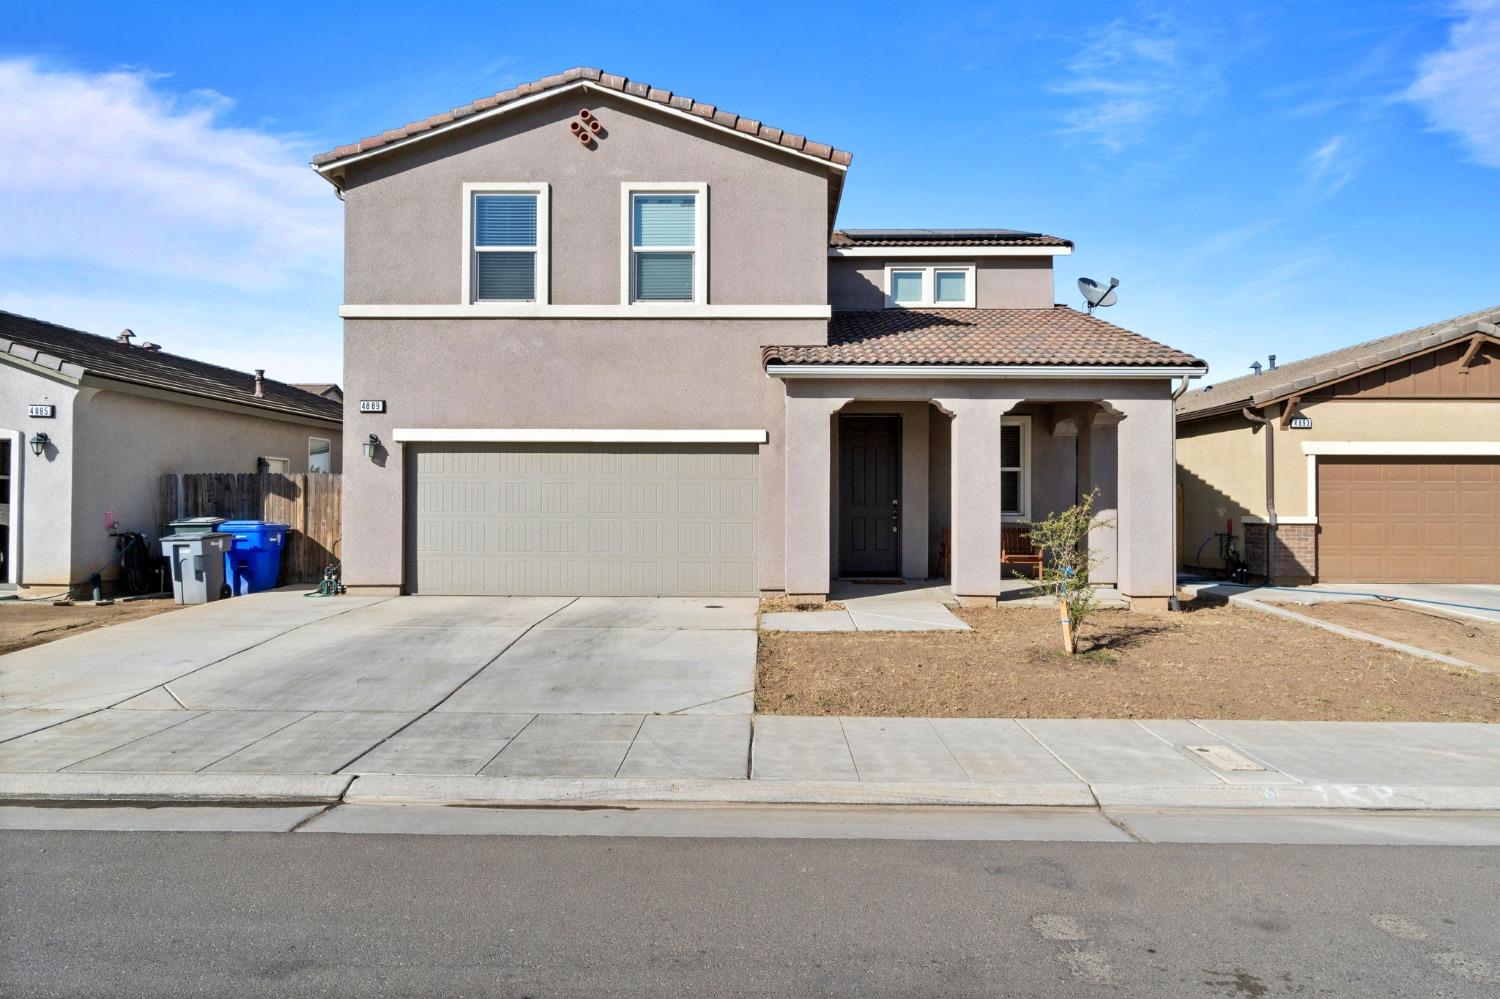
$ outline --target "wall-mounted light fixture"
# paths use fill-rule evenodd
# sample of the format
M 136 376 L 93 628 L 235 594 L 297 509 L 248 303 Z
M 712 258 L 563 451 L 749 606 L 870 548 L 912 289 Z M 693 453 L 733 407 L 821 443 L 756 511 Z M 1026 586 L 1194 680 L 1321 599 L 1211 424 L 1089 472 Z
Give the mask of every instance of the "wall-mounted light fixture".
M 51 442 L 48 434 L 44 432 L 39 432 L 32 437 L 29 442 L 30 449 L 35 456 L 41 457 Z
M 380 440 L 376 434 L 370 433 L 367 438 L 361 445 L 363 453 L 366 458 L 373 460 L 381 444 Z
M 266 457 L 261 456 L 256 458 L 256 469 L 257 473 L 264 474 L 269 472 L 270 464 Z

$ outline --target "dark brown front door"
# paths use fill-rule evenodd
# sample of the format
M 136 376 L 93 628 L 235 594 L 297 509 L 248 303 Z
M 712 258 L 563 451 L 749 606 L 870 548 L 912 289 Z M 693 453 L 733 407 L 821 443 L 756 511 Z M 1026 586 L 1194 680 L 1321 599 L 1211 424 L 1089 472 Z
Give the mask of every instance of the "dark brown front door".
M 847 575 L 899 575 L 900 481 L 900 454 L 901 424 L 899 416 L 846 416 L 839 418 L 839 536 L 840 574 Z

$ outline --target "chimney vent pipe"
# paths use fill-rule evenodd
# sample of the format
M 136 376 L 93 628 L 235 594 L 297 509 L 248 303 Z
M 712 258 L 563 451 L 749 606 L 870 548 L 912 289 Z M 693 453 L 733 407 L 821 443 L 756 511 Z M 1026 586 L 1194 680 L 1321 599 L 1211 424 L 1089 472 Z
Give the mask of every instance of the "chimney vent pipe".
M 253 393 L 256 398 L 264 398 L 264 385 L 263 383 L 264 369 L 255 369 L 254 376 L 254 391 Z

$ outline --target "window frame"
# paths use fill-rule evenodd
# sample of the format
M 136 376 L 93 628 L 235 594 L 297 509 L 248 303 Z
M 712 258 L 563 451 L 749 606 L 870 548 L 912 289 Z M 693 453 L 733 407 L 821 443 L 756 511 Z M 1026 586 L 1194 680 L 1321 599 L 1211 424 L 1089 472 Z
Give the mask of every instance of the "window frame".
M 638 182 L 626 181 L 621 183 L 620 220 L 620 293 L 622 305 L 652 307 L 699 306 L 708 304 L 708 237 L 709 195 L 707 182 Z M 690 247 L 653 247 L 639 252 L 634 245 L 633 210 L 634 197 L 638 195 L 681 194 L 695 196 L 694 227 L 694 244 Z M 693 255 L 693 293 L 690 299 L 675 301 L 649 300 L 640 302 L 635 295 L 635 275 L 634 260 L 637 252 L 678 253 L 690 251 Z
M 550 305 L 550 184 L 543 182 L 467 182 L 462 185 L 462 203 L 463 261 L 461 285 L 461 302 L 466 305 L 494 304 L 535 305 Z M 537 200 L 537 238 L 535 247 L 491 247 L 481 250 L 474 245 L 474 207 L 476 196 L 483 194 L 533 194 Z M 492 300 L 476 298 L 475 279 L 480 252 L 535 252 L 534 298 L 527 300 Z
M 977 266 L 974 262 L 895 262 L 887 261 L 884 266 L 884 280 L 883 289 L 886 308 L 926 309 L 939 308 L 976 308 L 976 294 Z M 965 299 L 960 302 L 936 302 L 936 277 L 939 272 L 961 272 L 965 274 Z M 898 272 L 920 272 L 922 293 L 919 301 L 915 303 L 897 302 L 893 296 L 893 274 Z
M 333 467 L 332 462 L 332 440 L 328 438 L 309 436 L 307 448 L 307 469 L 309 473 L 318 474 L 332 474 Z M 313 444 L 316 440 L 326 445 L 324 452 L 327 457 L 328 469 L 316 470 L 312 467 L 313 459 Z
M 1032 417 L 1028 415 L 1004 416 L 1001 421 L 1002 439 L 1000 443 L 999 468 L 1001 475 L 1000 503 L 1003 523 L 1025 522 L 1031 520 L 1031 457 Z M 1003 465 L 1003 427 L 1018 426 L 1020 437 L 1020 467 Z M 1019 472 L 1019 509 L 1015 511 L 1005 511 L 1003 492 L 1003 473 L 1009 471 Z

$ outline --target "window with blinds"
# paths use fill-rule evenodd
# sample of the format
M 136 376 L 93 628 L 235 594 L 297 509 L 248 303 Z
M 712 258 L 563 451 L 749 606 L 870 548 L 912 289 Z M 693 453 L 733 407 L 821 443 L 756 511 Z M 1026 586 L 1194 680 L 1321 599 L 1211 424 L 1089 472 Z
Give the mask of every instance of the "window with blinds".
M 631 197 L 631 259 L 630 264 L 631 300 L 645 302 L 695 302 L 695 257 L 702 250 L 698 245 L 698 197 L 691 193 L 633 193 Z
M 1027 486 L 1027 458 L 1029 449 L 1025 431 L 1028 424 L 1020 422 L 1004 422 L 1001 428 L 1001 453 L 1000 457 L 1002 514 L 1022 518 L 1029 517 L 1029 498 Z
M 530 193 L 485 193 L 473 195 L 471 296 L 474 302 L 529 302 L 536 301 L 538 241 L 538 195 Z

